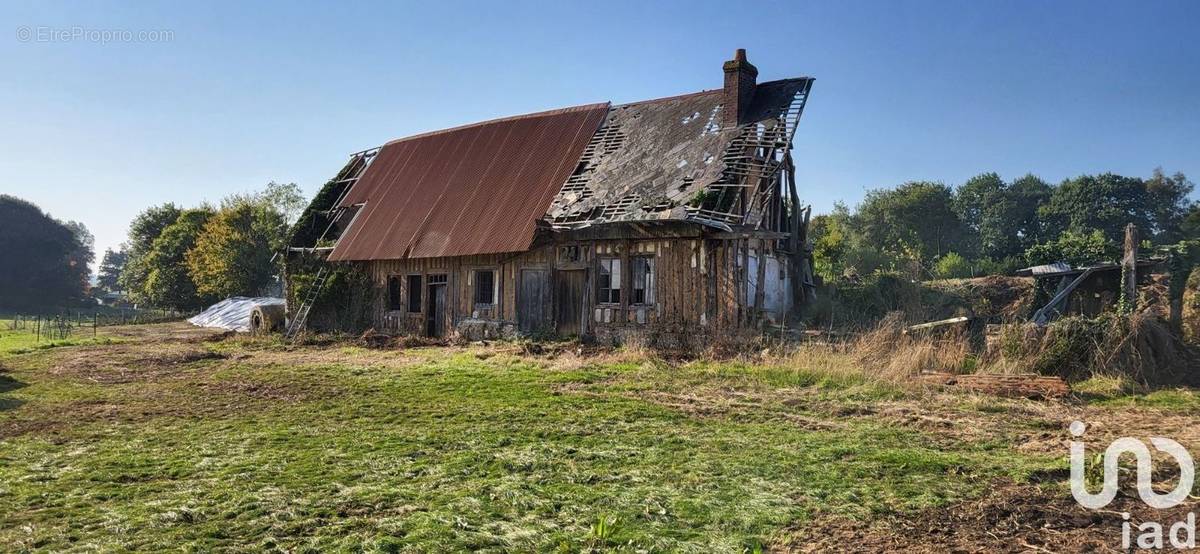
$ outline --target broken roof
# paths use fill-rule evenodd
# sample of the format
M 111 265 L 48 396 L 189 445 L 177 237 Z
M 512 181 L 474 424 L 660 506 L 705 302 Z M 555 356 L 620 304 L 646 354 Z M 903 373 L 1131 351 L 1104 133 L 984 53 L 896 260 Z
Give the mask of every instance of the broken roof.
M 328 257 L 331 261 L 416 258 L 522 251 L 529 247 L 533 239 L 536 223 L 571 172 L 605 114 L 609 104 L 594 104 L 490 121 L 396 140 L 385 145 L 338 207 L 362 206 Z
M 360 207 L 327 259 L 333 261 L 420 258 L 523 251 L 531 246 L 539 220 L 568 228 L 620 221 L 676 220 L 709 223 L 695 201 L 709 187 L 747 168 L 738 165 L 746 150 L 764 144 L 788 149 L 813 80 L 808 77 L 758 83 L 745 120 L 735 127 L 722 127 L 722 89 L 622 105 L 596 104 L 490 121 L 401 139 L 385 144 L 338 206 L 342 208 Z
M 688 204 L 729 170 L 730 150 L 746 133 L 776 138 L 789 146 L 799 114 L 793 110 L 798 98 L 802 103 L 812 83 L 811 77 L 761 83 L 757 86 L 745 121 L 736 127 L 722 128 L 721 121 L 723 90 L 715 90 L 661 99 L 614 106 L 584 153 L 580 164 L 554 200 L 548 212 L 551 222 L 561 225 L 581 226 L 614 221 L 633 221 L 659 219 L 689 219 Z

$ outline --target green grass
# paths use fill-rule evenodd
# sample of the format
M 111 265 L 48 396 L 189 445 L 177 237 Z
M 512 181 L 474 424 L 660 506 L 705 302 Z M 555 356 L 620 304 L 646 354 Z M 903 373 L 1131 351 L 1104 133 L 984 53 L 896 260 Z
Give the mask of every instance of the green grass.
M 1164 388 L 1153 390 L 1145 390 L 1145 387 L 1115 377 L 1095 377 L 1074 386 L 1076 390 L 1087 398 L 1092 405 L 1110 407 L 1131 407 L 1154 408 L 1168 411 L 1193 412 L 1200 410 L 1200 396 L 1196 389 L 1182 388 Z
M 91 344 L 109 344 L 115 341 L 112 337 L 106 337 L 102 330 L 95 339 L 91 329 L 76 329 L 72 335 L 64 339 L 51 340 L 44 337 L 39 338 L 31 328 L 23 329 L 10 329 L 11 321 L 0 319 L 0 358 L 10 355 L 27 353 L 39 349 L 44 349 L 68 346 L 75 346 Z
M 901 391 L 859 380 L 741 364 L 666 365 L 654 362 L 602 362 L 566 370 L 503 354 L 484 358 L 457 349 L 423 348 L 405 352 L 405 363 L 255 362 L 254 358 L 197 361 L 152 378 L 101 384 L 82 376 L 47 372 L 69 348 L 10 355 L 8 380 L 23 384 L 4 393 L 0 402 L 0 542 L 8 550 L 98 550 L 583 551 L 587 550 L 741 552 L 768 541 L 789 526 L 828 514 L 859 518 L 913 511 L 979 495 L 993 479 L 1021 479 L 1062 462 L 1024 456 L 993 441 L 935 446 L 924 433 L 867 417 L 829 422 L 830 428 L 806 428 L 779 416 L 779 405 L 768 403 L 698 415 L 650 400 L 649 393 L 676 394 L 727 390 L 804 393 L 825 403 L 897 398 Z M 254 353 L 253 345 L 218 344 L 207 348 Z M 349 357 L 371 353 L 349 348 L 335 353 Z M 266 344 L 263 351 L 286 352 L 282 345 Z

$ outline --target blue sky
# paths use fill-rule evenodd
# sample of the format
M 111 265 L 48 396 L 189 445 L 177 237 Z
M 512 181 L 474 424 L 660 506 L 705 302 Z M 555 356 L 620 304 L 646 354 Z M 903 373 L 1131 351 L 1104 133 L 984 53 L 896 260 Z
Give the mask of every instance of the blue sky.
M 1156 166 L 1200 180 L 1200 46 L 1194 37 L 1200 18 L 1200 2 L 918 1 L 880 2 L 545 2 L 476 3 L 132 2 L 0 2 L 0 191 L 35 201 L 57 218 L 81 220 L 94 231 L 99 252 L 122 241 L 128 221 L 145 206 L 168 201 L 189 205 L 259 188 L 269 180 L 298 183 L 310 194 L 341 167 L 347 154 L 405 135 L 489 118 L 598 101 L 626 102 L 720 87 L 722 62 L 743 46 L 764 80 L 807 74 L 818 79 L 795 142 L 801 196 L 821 213 L 840 200 L 852 205 L 868 190 L 920 179 L 955 184 L 986 170 L 1012 179 L 1030 171 L 1054 183 L 1074 175 L 1109 171 L 1146 177 Z M 22 41 L 22 29 L 74 30 L 169 30 L 166 42 Z

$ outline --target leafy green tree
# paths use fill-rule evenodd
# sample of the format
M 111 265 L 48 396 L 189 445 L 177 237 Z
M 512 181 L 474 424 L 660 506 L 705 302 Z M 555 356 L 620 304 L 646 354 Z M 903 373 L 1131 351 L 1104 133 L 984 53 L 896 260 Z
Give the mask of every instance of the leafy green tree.
M 957 188 L 952 201 L 952 207 L 967 230 L 974 236 L 970 237 L 978 242 L 979 250 L 988 251 L 991 242 L 997 242 L 1004 237 L 994 236 L 1003 234 L 989 226 L 994 220 L 993 214 L 996 210 L 997 204 L 1004 200 L 1008 186 L 994 171 L 973 177 Z
M 1184 240 L 1189 240 L 1200 239 L 1200 202 L 1192 204 L 1188 212 L 1184 217 L 1180 227 Z
M 153 242 L 149 251 L 141 262 L 147 269 L 145 282 L 137 293 L 137 300 L 155 306 L 186 310 L 200 308 L 210 303 L 214 298 L 209 295 L 199 294 L 185 263 L 187 253 L 193 248 L 205 225 L 213 215 L 213 211 L 207 207 L 182 211 L 175 222 L 167 226 Z
M 284 214 L 272 203 L 261 198 L 249 200 L 242 199 L 229 203 L 207 222 L 193 249 L 186 255 L 187 269 L 200 294 L 218 297 L 237 295 L 256 295 L 272 281 L 277 272 L 277 267 L 272 261 L 274 253 L 286 244 L 287 227 Z
M 130 225 L 126 245 L 127 259 L 121 271 L 118 281 L 119 288 L 127 292 L 135 302 L 147 303 L 148 299 L 144 294 L 151 267 L 146 264 L 146 256 L 151 252 L 155 240 L 162 234 L 163 230 L 177 221 L 182 210 L 171 202 L 148 208 L 136 216 Z
M 259 195 L 262 201 L 280 213 L 286 223 L 294 223 L 308 204 L 308 201 L 298 185 L 294 183 L 277 183 L 271 180 Z
M 1052 186 L 1033 174 L 1027 174 L 1012 182 L 1008 189 L 1008 196 L 1012 204 L 1000 217 L 1006 218 L 1011 224 L 1009 238 L 1015 241 L 1014 248 L 1003 249 L 990 255 L 997 259 L 1004 258 L 1019 258 L 1029 248 L 1050 234 L 1057 235 L 1063 230 L 1047 228 L 1039 216 L 1039 208 L 1049 202 L 1054 190 Z
M 969 237 L 975 248 L 964 250 L 987 258 L 1000 259 L 1019 255 L 1036 242 L 1041 233 L 1041 227 L 1037 215 L 1038 207 L 1047 202 L 1052 188 L 1033 175 L 1027 175 L 1010 184 L 1005 183 L 996 173 L 985 173 L 970 179 L 957 189 L 954 200 L 955 211 L 970 232 Z
M 1069 231 L 1076 235 L 1089 234 L 1091 230 L 1098 230 L 1105 239 L 1114 241 L 1123 236 L 1123 230 L 1126 224 L 1133 223 L 1144 229 L 1148 229 L 1151 220 L 1144 185 L 1140 180 L 1109 173 L 1097 176 L 1086 175 L 1066 180 L 1056 187 L 1049 203 L 1040 210 L 1039 216 L 1053 227 Z
M 1189 181 L 1183 173 L 1179 172 L 1167 177 L 1160 168 L 1155 168 L 1151 178 L 1145 182 L 1155 226 L 1155 242 L 1159 244 L 1174 243 L 1185 238 L 1184 224 L 1191 210 L 1195 209 L 1195 204 L 1187 199 L 1194 189 L 1194 184 Z
M 70 255 L 73 264 L 78 264 L 76 270 L 84 283 L 84 290 L 90 288 L 90 278 L 91 272 L 90 265 L 95 261 L 94 245 L 95 241 L 94 236 L 82 222 L 68 221 L 63 224 L 69 229 L 75 237 L 76 246 Z
M 125 248 L 118 250 L 106 249 L 101 261 L 99 268 L 97 281 L 99 287 L 106 291 L 111 292 L 122 290 L 119 283 L 120 275 L 127 262 L 128 256 Z
M 854 217 L 856 227 L 860 229 L 865 242 L 899 258 L 908 259 L 925 266 L 935 258 L 947 252 L 961 250 L 967 240 L 966 228 L 952 208 L 954 192 L 945 184 L 928 182 L 908 182 L 894 189 L 879 189 L 868 192 Z
M 34 204 L 12 196 L 0 194 L 0 306 L 12 309 L 32 309 L 64 307 L 82 300 L 87 287 L 88 265 L 92 256 L 88 242 L 90 235 L 81 224 L 73 223 L 65 224 L 51 217 Z
M 835 204 L 833 213 L 814 216 L 810 223 L 809 236 L 813 246 L 814 268 L 816 274 L 826 280 L 835 280 L 841 277 L 845 269 L 845 257 L 851 241 L 851 216 L 848 208 L 840 202 Z
M 1079 266 L 1099 262 L 1116 260 L 1120 253 L 1120 247 L 1114 242 L 1107 239 L 1101 230 L 1093 230 L 1089 232 L 1066 231 L 1054 240 L 1040 243 L 1030 248 L 1026 253 L 1027 262 L 1033 265 L 1046 264 L 1063 261 L 1075 266 Z

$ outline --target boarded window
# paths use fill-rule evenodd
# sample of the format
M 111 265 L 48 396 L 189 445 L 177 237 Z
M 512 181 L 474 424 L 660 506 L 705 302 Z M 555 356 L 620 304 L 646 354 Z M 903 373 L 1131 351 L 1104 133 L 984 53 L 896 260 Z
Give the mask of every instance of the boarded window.
M 407 278 L 407 311 L 411 313 L 417 313 L 421 312 L 422 298 L 422 275 L 409 275 Z
M 650 257 L 635 257 L 631 260 L 631 303 L 645 305 L 654 303 L 654 259 Z
M 401 279 L 396 276 L 390 276 L 387 281 L 388 295 L 388 310 L 401 310 L 401 285 Z
M 491 270 L 480 270 L 475 272 L 475 304 L 494 304 L 495 296 L 495 271 Z
M 597 302 L 601 304 L 619 304 L 621 291 L 621 260 L 618 258 L 600 258 L 598 261 L 599 269 L 597 279 Z

